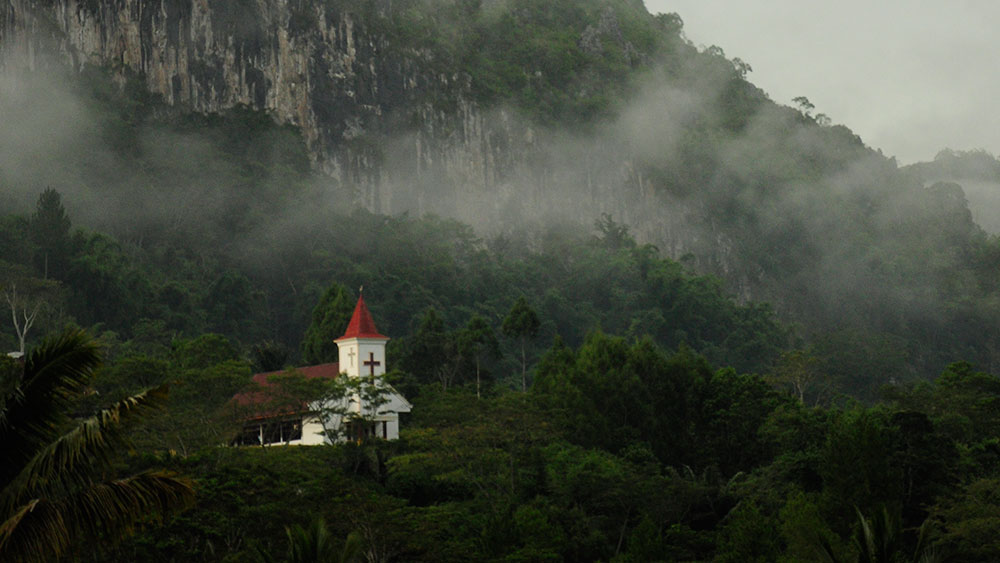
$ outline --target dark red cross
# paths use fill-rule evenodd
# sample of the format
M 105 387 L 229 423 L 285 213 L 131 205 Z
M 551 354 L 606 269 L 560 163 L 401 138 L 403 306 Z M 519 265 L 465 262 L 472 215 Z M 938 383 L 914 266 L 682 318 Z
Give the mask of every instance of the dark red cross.
M 380 362 L 374 360 L 374 354 L 370 351 L 370 359 L 363 362 L 363 365 L 370 367 L 370 375 L 373 376 L 375 375 L 375 366 L 380 365 Z

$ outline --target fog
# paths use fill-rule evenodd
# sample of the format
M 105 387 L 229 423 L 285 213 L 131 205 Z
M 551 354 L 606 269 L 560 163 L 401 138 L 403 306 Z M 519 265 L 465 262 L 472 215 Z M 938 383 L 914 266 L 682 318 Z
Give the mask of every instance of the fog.
M 930 160 L 944 147 L 960 150 L 985 149 L 994 154 L 1000 152 L 1000 116 L 992 109 L 998 85 L 996 73 L 991 71 L 1000 55 L 992 23 L 1000 19 L 1000 4 L 986 0 L 967 0 L 956 2 L 914 2 L 907 0 L 820 2 L 773 0 L 766 2 L 733 2 L 725 0 L 645 0 L 649 12 L 677 12 L 684 19 L 686 36 L 697 45 L 720 45 L 730 57 L 739 57 L 754 67 L 750 78 L 777 102 L 787 104 L 796 96 L 807 96 L 821 112 L 855 130 L 867 143 L 904 163 Z
M 785 299 L 778 307 L 793 313 L 825 300 L 831 313 L 839 311 L 847 294 L 869 302 L 899 304 L 910 298 L 889 288 L 873 288 L 872 264 L 888 259 L 884 254 L 902 246 L 915 220 L 927 212 L 924 186 L 898 173 L 895 162 L 864 146 L 845 126 L 823 126 L 798 110 L 760 100 L 759 106 L 732 132 L 720 103 L 738 70 L 726 60 L 702 52 L 668 74 L 656 68 L 641 77 L 633 95 L 618 102 L 613 119 L 574 131 L 538 126 L 509 107 L 481 108 L 476 117 L 476 130 L 439 136 L 433 127 L 401 129 L 378 139 L 385 161 L 337 181 L 321 175 L 295 183 L 278 178 L 247 183 L 214 137 L 197 129 L 163 128 L 156 119 L 135 130 L 127 119 L 83 95 L 75 77 L 50 70 L 23 75 L 9 70 L 0 79 L 0 111 L 5 123 L 0 132 L 0 186 L 6 211 L 28 213 L 37 195 L 48 185 L 58 189 L 75 224 L 108 231 L 140 247 L 152 238 L 178 236 L 267 267 L 281 267 L 282 247 L 314 244 L 305 234 L 360 203 L 390 215 L 431 213 L 468 222 L 482 237 L 518 237 L 537 247 L 551 229 L 563 228 L 577 234 L 591 232 L 594 221 L 606 213 L 629 226 L 639 242 L 655 244 L 665 256 L 690 257 L 697 270 L 722 275 L 740 299 Z

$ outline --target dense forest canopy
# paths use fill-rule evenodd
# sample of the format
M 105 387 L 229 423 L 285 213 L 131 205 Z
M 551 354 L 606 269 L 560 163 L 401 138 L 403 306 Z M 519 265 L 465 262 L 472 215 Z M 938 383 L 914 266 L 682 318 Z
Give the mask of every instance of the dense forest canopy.
M 686 42 L 678 15 L 650 16 L 640 2 L 570 1 L 307 2 L 289 1 L 288 34 L 313 34 L 317 17 L 347 12 L 382 34 L 387 60 L 419 61 L 450 80 L 401 92 L 391 113 L 421 120 L 423 103 L 444 115 L 461 102 L 508 113 L 553 145 L 534 155 L 581 169 L 581 154 L 602 166 L 624 154 L 658 206 L 626 199 L 626 218 L 595 206 L 581 216 L 522 217 L 504 210 L 504 222 L 466 222 L 446 214 L 380 213 L 356 205 L 356 184 L 324 176 L 302 130 L 248 104 L 205 115 L 151 93 L 141 75 L 121 77 L 114 68 L 85 64 L 78 70 L 3 74 L 0 114 L 11 117 L 0 134 L 0 283 L 11 322 L 0 323 L 0 346 L 27 351 L 71 325 L 99 337 L 105 357 L 71 416 L 170 383 L 169 407 L 129 430 L 132 447 L 110 463 L 118 473 L 165 466 L 194 479 L 197 505 L 159 528 L 145 521 L 133 539 L 98 549 L 80 543 L 68 551 L 78 560 L 214 561 L 274 557 L 324 534 L 348 560 L 471 560 L 748 561 L 859 560 L 871 545 L 882 545 L 884 560 L 937 555 L 975 561 L 995 557 L 1000 450 L 998 355 L 1000 242 L 985 222 L 1000 167 L 990 154 L 942 152 L 935 161 L 902 169 L 801 99 L 797 108 L 777 106 L 747 80 L 747 63 Z M 387 358 L 394 384 L 415 404 L 399 442 L 365 441 L 327 448 L 223 448 L 241 424 L 229 401 L 258 372 L 336 359 L 332 339 L 342 334 L 361 286 L 381 332 L 392 337 Z M 264 48 L 246 15 L 213 2 L 218 30 L 246 48 Z M 393 131 L 343 140 L 370 156 L 393 144 Z M 3 406 L 19 393 L 17 362 L 4 358 Z M 585 183 L 568 188 L 549 178 L 538 182 L 559 196 L 587 202 Z M 683 245 L 668 245 L 654 233 L 686 228 Z

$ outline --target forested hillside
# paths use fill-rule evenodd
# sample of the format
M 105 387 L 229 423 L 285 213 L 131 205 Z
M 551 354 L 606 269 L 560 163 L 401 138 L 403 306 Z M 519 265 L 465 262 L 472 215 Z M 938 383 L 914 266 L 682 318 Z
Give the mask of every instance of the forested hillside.
M 196 263 L 219 256 L 218 264 L 254 279 L 249 264 L 270 272 L 275 261 L 307 254 L 304 233 L 360 206 L 377 215 L 432 215 L 473 225 L 474 238 L 523 241 L 534 252 L 553 230 L 588 237 L 593 224 L 606 215 L 628 228 L 639 245 L 654 244 L 661 255 L 723 280 L 725 290 L 741 302 L 769 302 L 817 357 L 851 356 L 831 368 L 869 398 L 879 384 L 922 377 L 934 377 L 952 360 L 965 359 L 992 369 L 996 364 L 998 243 L 973 221 L 961 191 L 909 172 L 867 146 L 845 126 L 833 124 L 804 98 L 795 109 L 773 103 L 747 79 L 750 66 L 716 48 L 699 51 L 684 40 L 680 17 L 649 14 L 636 2 L 369 2 L 351 6 L 335 3 L 247 3 L 247 15 L 210 4 L 161 3 L 165 10 L 120 13 L 112 4 L 80 5 L 54 15 L 46 3 L 14 2 L 7 9 L 4 114 L 13 116 L 1 137 L 0 177 L 11 204 L 26 215 L 47 186 L 62 194 L 74 222 L 148 249 L 180 239 Z M 341 62 L 322 73 L 342 81 L 325 84 L 312 67 L 290 76 L 268 65 L 292 65 L 306 49 L 319 49 L 316 60 Z M 278 334 L 264 335 L 296 348 L 302 315 L 283 308 L 272 296 L 273 315 L 299 314 L 294 328 L 275 318 Z M 113 44 L 108 38 L 124 32 L 115 16 L 138 19 L 140 34 Z M 151 49 L 188 55 L 171 66 L 141 49 L 147 32 Z M 304 81 L 311 85 L 293 104 L 281 93 Z M 180 31 L 187 29 L 196 38 L 211 25 L 213 40 L 192 43 Z M 241 89 L 257 75 L 262 99 Z M 61 57 L 74 52 L 68 76 L 59 70 Z M 161 84 L 164 75 L 187 88 L 176 91 Z M 301 263 L 277 267 L 295 277 Z M 94 65 L 118 55 L 126 64 Z M 300 279 L 288 287 L 292 295 L 304 288 Z
M 994 156 L 984 150 L 970 151 L 961 151 L 943 150 L 930 162 L 915 163 L 904 169 L 926 185 L 931 185 L 938 182 L 959 184 L 969 204 L 974 221 L 988 232 L 995 235 L 1000 231 L 1000 219 L 996 212 L 1000 196 L 1000 161 Z
M 194 508 L 165 522 L 141 521 L 132 540 L 69 543 L 68 558 L 84 561 L 230 561 L 283 559 L 288 548 L 323 536 L 344 560 L 848 561 L 881 544 L 884 560 L 936 555 L 960 561 L 996 558 L 998 451 L 1000 244 L 990 223 L 997 160 L 985 153 L 943 153 L 933 162 L 901 168 L 801 99 L 796 109 L 776 104 L 749 81 L 749 64 L 684 40 L 681 16 L 648 14 L 639 2 L 582 1 L 150 2 L 124 8 L 118 2 L 21 1 L 0 6 L 0 286 L 8 312 L 0 326 L 0 346 L 29 353 L 47 337 L 77 326 L 96 338 L 105 360 L 76 391 L 67 414 L 77 419 L 145 389 L 171 386 L 165 409 L 126 429 L 130 442 L 97 473 L 112 475 L 165 467 L 193 480 Z M 387 358 L 393 383 L 414 405 L 398 443 L 369 440 L 326 448 L 227 448 L 242 420 L 229 401 L 257 372 L 331 361 L 361 288 L 382 333 L 391 337 Z M 1 410 L 18 414 L 31 393 L 15 362 L 4 360 Z M 24 476 L 0 483 L 0 555 L 17 505 L 27 497 Z

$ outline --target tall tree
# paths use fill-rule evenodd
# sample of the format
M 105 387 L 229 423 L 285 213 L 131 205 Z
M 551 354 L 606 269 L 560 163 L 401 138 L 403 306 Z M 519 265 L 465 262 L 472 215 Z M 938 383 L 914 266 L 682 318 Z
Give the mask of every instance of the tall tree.
M 30 220 L 30 231 L 32 240 L 36 246 L 35 265 L 42 274 L 44 278 L 48 278 L 50 273 L 59 280 L 65 273 L 69 258 L 71 222 L 62 204 L 59 192 L 52 188 L 48 188 L 39 195 L 36 205 L 36 210 Z
M 454 331 L 446 331 L 444 322 L 434 309 L 430 308 L 425 312 L 415 333 L 405 341 L 405 347 L 401 364 L 418 382 L 427 383 L 435 380 L 441 384 L 442 390 L 446 391 L 456 378 L 462 366 L 466 351 L 459 334 Z
M 481 397 L 481 361 L 484 354 L 499 358 L 500 352 L 499 344 L 492 326 L 480 315 L 474 315 L 460 335 L 463 348 L 474 358 L 476 373 L 476 392 L 477 398 Z
M 123 400 L 91 417 L 74 423 L 69 410 L 89 388 L 93 373 L 102 360 L 96 341 L 81 331 L 68 331 L 57 337 L 48 339 L 26 357 L 20 378 L 0 402 L 0 451 L 4 452 L 4 463 L 0 465 L 0 560 L 25 562 L 46 561 L 59 557 L 76 541 L 115 540 L 127 534 L 136 521 L 149 515 L 184 507 L 194 499 L 190 482 L 157 470 L 111 479 L 114 455 L 126 445 L 121 425 L 136 419 L 164 402 L 168 390 L 162 386 Z
M 522 368 L 522 390 L 527 391 L 526 364 L 526 339 L 535 337 L 538 333 L 540 326 L 540 322 L 536 313 L 522 295 L 514 304 L 502 324 L 502 331 L 507 337 L 520 339 L 521 348 Z
M 820 359 L 812 355 L 809 351 L 798 349 L 783 353 L 772 374 L 766 378 L 768 382 L 780 387 L 788 388 L 800 403 L 804 403 L 807 393 L 815 391 L 813 387 L 818 386 L 821 376 L 819 369 Z
M 338 357 L 338 346 L 332 341 L 343 334 L 350 320 L 355 304 L 355 300 L 348 289 L 341 284 L 333 283 L 325 292 L 312 312 L 312 320 L 306 332 L 302 345 L 303 358 L 308 362 L 315 364 L 336 361 Z

